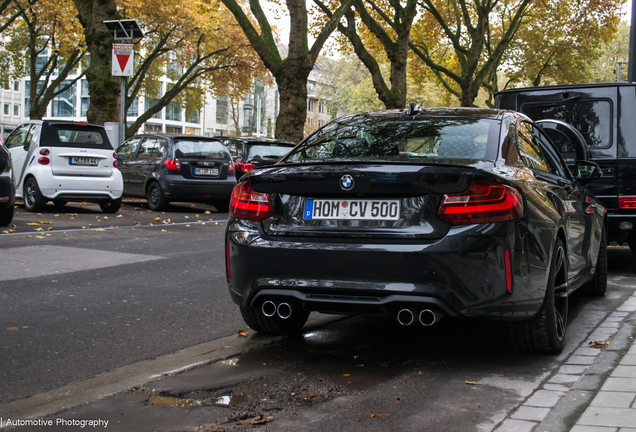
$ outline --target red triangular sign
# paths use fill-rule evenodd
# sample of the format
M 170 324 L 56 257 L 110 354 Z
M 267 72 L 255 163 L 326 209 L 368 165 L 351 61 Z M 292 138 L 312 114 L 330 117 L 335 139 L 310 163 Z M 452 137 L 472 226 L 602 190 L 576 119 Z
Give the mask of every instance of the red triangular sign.
M 130 57 L 130 55 L 128 54 L 124 55 L 120 54 L 116 54 L 117 59 L 121 70 L 122 72 L 123 73 Z

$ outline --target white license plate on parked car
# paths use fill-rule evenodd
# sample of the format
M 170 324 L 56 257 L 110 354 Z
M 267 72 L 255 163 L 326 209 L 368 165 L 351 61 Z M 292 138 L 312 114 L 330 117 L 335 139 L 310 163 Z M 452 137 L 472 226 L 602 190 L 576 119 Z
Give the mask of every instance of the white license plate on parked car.
M 194 171 L 195 175 L 203 175 L 218 176 L 219 172 L 218 168 L 194 168 Z
M 400 216 L 400 200 L 378 200 L 362 199 L 358 200 L 354 199 L 340 200 L 312 199 L 305 200 L 304 219 L 356 220 L 398 220 Z
M 97 166 L 98 164 L 98 159 L 96 158 L 80 157 L 70 157 L 69 162 L 72 165 L 82 165 Z

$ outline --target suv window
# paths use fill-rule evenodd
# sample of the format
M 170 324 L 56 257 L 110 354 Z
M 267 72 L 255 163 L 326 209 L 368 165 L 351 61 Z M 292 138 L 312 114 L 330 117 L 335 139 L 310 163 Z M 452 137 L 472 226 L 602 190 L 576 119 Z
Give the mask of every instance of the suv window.
M 575 99 L 558 102 L 546 103 L 526 103 L 521 106 L 521 111 L 536 121 L 546 119 L 553 119 L 563 121 L 571 125 L 580 131 L 584 137 L 588 146 L 592 148 L 607 148 L 611 146 L 612 140 L 612 106 L 611 101 L 603 99 Z

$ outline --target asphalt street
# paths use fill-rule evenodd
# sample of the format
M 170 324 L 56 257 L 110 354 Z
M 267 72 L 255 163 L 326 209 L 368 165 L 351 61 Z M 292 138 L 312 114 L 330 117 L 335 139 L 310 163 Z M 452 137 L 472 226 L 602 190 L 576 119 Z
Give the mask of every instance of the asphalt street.
M 164 213 L 150 212 L 140 203 L 132 201 L 123 205 L 118 215 L 103 215 L 96 204 L 70 204 L 61 209 L 50 205 L 40 214 L 28 213 L 19 207 L 12 227 L 3 228 L 0 237 L 0 348 L 0 403 L 28 397 L 99 373 L 231 334 L 245 327 L 238 311 L 229 298 L 225 281 L 223 237 L 227 215 L 219 213 L 211 206 L 186 204 L 174 206 Z

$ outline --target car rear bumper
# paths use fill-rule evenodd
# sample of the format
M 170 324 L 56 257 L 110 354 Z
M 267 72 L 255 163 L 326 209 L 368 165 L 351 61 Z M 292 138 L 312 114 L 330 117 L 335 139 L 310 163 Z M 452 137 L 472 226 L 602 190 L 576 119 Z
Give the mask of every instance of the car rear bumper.
M 302 304 L 303 308 L 328 313 L 395 315 L 401 308 L 432 309 L 454 316 L 511 319 L 523 319 L 533 316 L 538 310 L 543 300 L 546 278 L 545 264 L 535 262 L 529 266 L 528 253 L 522 253 L 523 245 L 515 242 L 516 222 L 494 224 L 467 226 L 452 228 L 446 236 L 434 242 L 405 242 L 399 243 L 343 242 L 336 240 L 305 243 L 303 239 L 277 238 L 266 237 L 256 229 L 257 223 L 233 220 L 228 221 L 227 239 L 230 258 L 229 290 L 235 304 L 256 306 L 269 298 L 290 298 Z M 506 282 L 505 249 L 511 255 L 512 289 L 508 292 Z
M 236 184 L 236 179 L 232 176 L 225 180 L 204 181 L 197 179 L 189 179 L 179 178 L 175 176 L 167 176 L 163 180 L 162 185 L 165 197 L 170 200 L 175 201 L 183 200 L 184 201 L 204 201 L 218 199 L 229 200 L 231 196 L 233 188 Z
M 108 177 L 90 177 L 68 176 L 58 176 L 46 171 L 41 171 L 36 178 L 42 195 L 49 199 L 63 198 L 71 200 L 76 199 L 83 199 L 87 200 L 94 199 L 117 199 L 121 197 L 123 192 L 123 181 L 120 171 L 115 171 Z

